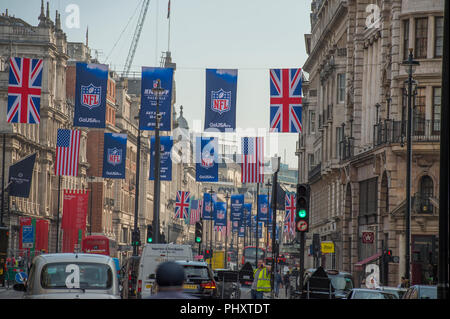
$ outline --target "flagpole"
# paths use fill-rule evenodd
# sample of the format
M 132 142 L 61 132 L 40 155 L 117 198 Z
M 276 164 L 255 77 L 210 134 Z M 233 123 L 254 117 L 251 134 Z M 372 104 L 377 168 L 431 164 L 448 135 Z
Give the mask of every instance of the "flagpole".
M 5 171 L 5 158 L 6 138 L 6 133 L 3 133 L 3 138 L 2 157 L 2 185 L 1 204 L 1 208 L 0 223 L 0 227 L 3 227 L 3 223 L 4 207 L 5 207 L 4 202 L 4 195 L 5 189 L 4 185 Z
M 59 251 L 59 223 L 60 205 L 60 197 L 61 179 L 61 175 L 58 175 L 58 195 L 57 214 L 57 218 L 56 237 L 56 253 L 60 252 Z
M 170 21 L 171 23 L 170 14 L 170 0 L 169 0 L 168 5 L 168 15 L 167 17 L 169 21 L 168 22 L 168 47 L 167 51 L 170 52 Z
M 258 229 L 259 231 L 258 218 L 259 200 L 259 191 L 260 185 L 261 184 L 257 183 L 257 187 L 256 206 L 256 231 L 255 235 L 256 247 L 256 266 L 258 266 L 259 252 L 259 244 Z

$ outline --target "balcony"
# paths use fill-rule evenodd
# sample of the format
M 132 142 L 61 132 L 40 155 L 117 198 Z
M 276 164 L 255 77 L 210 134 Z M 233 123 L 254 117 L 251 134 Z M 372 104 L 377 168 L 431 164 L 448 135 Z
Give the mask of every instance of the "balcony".
M 345 137 L 344 140 L 340 141 L 339 146 L 339 156 L 341 161 L 344 161 L 349 159 L 354 156 L 354 138 L 352 137 Z
M 375 147 L 385 144 L 397 143 L 406 144 L 406 123 L 399 121 L 387 120 L 374 125 L 373 143 Z M 412 142 L 440 142 L 440 120 L 432 120 L 414 119 L 412 125 Z
M 310 181 L 320 176 L 321 170 L 321 163 L 320 163 L 311 169 L 308 173 L 308 180 Z

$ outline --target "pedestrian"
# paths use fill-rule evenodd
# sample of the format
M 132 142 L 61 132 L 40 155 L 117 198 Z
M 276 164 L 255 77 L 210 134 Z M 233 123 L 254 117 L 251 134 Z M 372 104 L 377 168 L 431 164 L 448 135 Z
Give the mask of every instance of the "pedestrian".
M 161 263 L 157 268 L 156 273 L 156 281 L 158 290 L 157 294 L 142 299 L 198 299 L 194 297 L 187 294 L 183 293 L 183 286 L 185 278 L 184 268 L 180 265 L 172 261 L 171 261 Z
M 287 298 L 288 294 L 290 286 L 290 273 L 288 270 L 284 276 L 283 281 L 285 289 L 285 294 Z
M 268 269 L 261 260 L 260 262 L 259 260 L 259 264 L 258 268 L 254 270 L 254 279 L 251 288 L 251 298 L 254 299 L 263 299 L 263 296 L 264 292 L 271 292 L 270 273 Z
M 279 271 L 278 269 L 275 275 L 274 282 L 275 293 L 275 297 L 278 297 L 279 293 L 279 289 L 283 284 L 282 277 L 280 273 L 280 269 Z
M 398 286 L 397 288 L 407 288 L 407 280 L 403 275 L 401 278 L 401 282 Z

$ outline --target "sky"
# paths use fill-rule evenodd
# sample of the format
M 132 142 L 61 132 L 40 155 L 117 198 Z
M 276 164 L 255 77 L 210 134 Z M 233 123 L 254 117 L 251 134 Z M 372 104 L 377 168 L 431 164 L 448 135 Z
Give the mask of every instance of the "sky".
M 270 113 L 269 68 L 301 68 L 307 57 L 303 35 L 310 32 L 310 0 L 171 0 L 170 21 L 170 42 L 169 37 L 168 0 L 151 0 L 131 69 L 140 73 L 142 66 L 154 67 L 159 66 L 163 51 L 171 50 L 172 61 L 176 63 L 175 79 L 176 85 L 176 110 L 179 115 L 179 106 L 183 104 L 183 114 L 192 129 L 201 130 L 204 124 L 205 94 L 205 68 L 223 68 L 238 69 L 237 98 L 237 128 L 254 136 L 262 134 L 263 130 L 268 131 Z M 121 74 L 125 64 L 137 23 L 143 0 L 55 0 L 49 1 L 51 19 L 55 21 L 55 10 L 60 11 L 62 27 L 69 42 L 85 42 L 87 27 L 92 56 Z M 278 134 L 272 133 L 266 136 L 266 158 L 276 153 L 291 167 L 298 167 L 298 160 L 295 154 L 295 145 L 299 134 L 291 133 Z M 10 15 L 20 18 L 33 25 L 37 25 L 40 11 L 41 0 L 2 0 L 0 6 L 2 14 L 7 8 Z

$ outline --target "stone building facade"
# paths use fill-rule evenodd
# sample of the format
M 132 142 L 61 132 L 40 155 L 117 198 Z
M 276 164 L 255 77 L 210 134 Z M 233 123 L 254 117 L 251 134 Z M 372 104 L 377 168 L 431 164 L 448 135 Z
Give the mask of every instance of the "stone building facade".
M 311 229 L 307 239 L 312 240 L 312 233 L 319 233 L 322 241 L 334 241 L 335 254 L 322 254 L 321 263 L 326 266 L 352 272 L 358 284 L 365 276 L 365 266 L 372 263 L 379 265 L 379 280 L 386 285 L 397 285 L 405 270 L 406 127 L 407 98 L 406 93 L 407 67 L 401 64 L 407 57 L 408 49 L 412 47 L 415 60 L 420 62 L 413 74 L 416 85 L 413 112 L 411 194 L 413 198 L 411 225 L 411 283 L 428 283 L 436 270 L 437 258 L 440 116 L 443 18 L 444 1 L 379 1 L 330 0 L 311 2 L 311 34 L 304 35 L 308 56 L 303 69 L 310 75 L 304 86 L 304 131 L 299 142 L 300 166 L 300 180 L 311 184 Z M 394 256 L 399 256 L 399 262 L 390 262 L 387 269 L 383 266 L 381 255 L 386 248 L 392 250 Z M 313 266 L 313 257 L 306 260 Z

